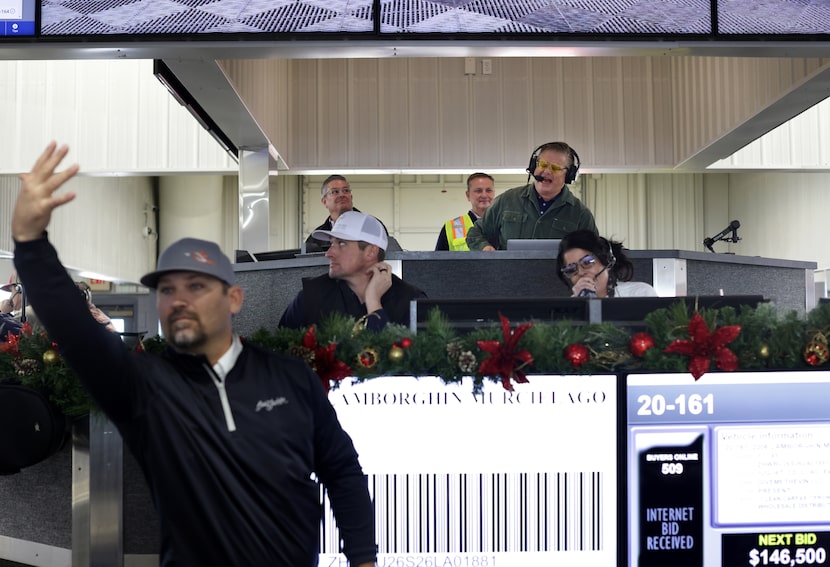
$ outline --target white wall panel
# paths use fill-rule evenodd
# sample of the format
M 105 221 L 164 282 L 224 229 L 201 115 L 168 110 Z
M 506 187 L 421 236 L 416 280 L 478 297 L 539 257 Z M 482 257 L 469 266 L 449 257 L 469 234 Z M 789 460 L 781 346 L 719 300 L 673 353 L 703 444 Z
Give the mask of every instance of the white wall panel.
M 112 178 L 77 176 L 66 183 L 65 190 L 77 192 L 75 200 L 56 210 L 49 228 L 49 239 L 55 245 L 65 266 L 88 271 L 126 282 L 135 282 L 155 265 L 155 239 L 144 238 L 143 227 L 153 224 L 152 214 L 148 214 L 148 206 L 153 203 L 152 180 L 144 177 L 128 177 Z M 0 205 L 5 214 L 0 215 L 0 249 L 12 250 L 11 231 L 11 210 L 19 188 L 19 179 L 15 176 L 0 176 Z
M 320 60 L 316 62 L 317 72 L 317 93 L 302 93 L 301 96 L 316 100 L 317 129 L 297 133 L 301 136 L 310 136 L 316 140 L 317 154 L 322 163 L 335 167 L 346 167 L 351 163 L 349 159 L 349 117 L 350 105 L 349 60 Z
M 675 163 L 681 163 L 745 123 L 803 83 L 827 64 L 827 59 L 777 58 L 677 57 L 673 57 L 671 74 L 673 82 L 672 97 L 674 101 Z
M 379 163 L 385 168 L 392 164 L 406 163 L 408 158 L 410 145 L 408 136 L 410 120 L 409 110 L 410 106 L 410 91 L 408 87 L 408 75 L 409 67 L 406 61 L 399 59 L 383 59 L 378 62 L 379 81 L 378 86 L 378 113 L 380 117 L 379 136 Z
M 464 74 L 464 59 L 448 58 L 438 60 L 438 84 L 440 88 L 438 103 L 439 136 L 438 141 L 438 161 L 440 166 L 446 168 L 455 168 L 459 164 L 469 163 L 471 139 L 470 118 L 469 76 Z M 495 121 L 498 127 L 497 113 L 485 110 L 483 116 L 485 120 Z
M 714 163 L 709 169 L 822 169 L 830 167 L 830 156 L 827 151 L 830 146 L 830 98 L 825 100 L 778 127 L 727 158 Z
M 271 250 L 299 249 L 306 236 L 302 234 L 302 178 L 298 176 L 292 176 L 279 175 L 269 177 L 269 199 L 270 211 L 269 226 Z M 238 214 L 236 216 L 238 227 Z M 229 210 L 234 210 L 231 206 Z M 235 178 L 226 178 L 235 180 Z
M 588 99 L 589 106 L 585 109 L 585 113 L 592 112 L 594 119 L 592 155 L 588 163 L 623 164 L 623 145 L 622 125 L 624 118 L 622 83 L 621 60 L 612 58 L 598 58 L 591 61 L 591 74 L 589 83 L 592 88 L 592 99 Z
M 58 246 L 65 264 L 113 276 L 126 281 L 136 282 L 140 276 L 155 268 L 155 239 L 145 237 L 142 229 L 153 221 L 147 209 L 152 202 L 152 180 L 144 177 L 113 178 L 79 178 L 75 189 L 78 193 L 77 201 L 67 206 L 56 216 L 49 236 Z
M 291 61 L 284 59 L 269 59 L 255 63 L 249 60 L 224 60 L 216 62 L 222 70 L 233 82 L 240 83 L 240 88 L 248 92 L 261 93 L 261 100 L 252 100 L 248 108 L 258 124 L 268 123 L 272 126 L 270 141 L 275 148 L 285 148 L 290 137 L 289 102 L 291 95 L 291 86 L 288 78 Z
M 437 110 L 440 99 L 439 68 L 438 59 L 409 59 L 409 74 L 408 79 L 410 92 L 409 99 L 410 106 L 408 114 L 409 120 L 406 131 L 396 134 L 408 138 L 409 152 L 407 161 L 402 164 L 387 164 L 391 166 L 407 165 L 417 168 L 429 168 L 441 163 L 438 137 L 442 127 Z
M 0 173 L 16 173 L 27 171 L 44 146 L 53 138 L 72 147 L 71 159 L 77 161 L 86 173 L 141 173 L 165 171 L 237 171 L 236 164 L 190 114 L 173 99 L 153 75 L 151 61 L 117 60 L 85 60 L 81 61 L 0 61 L 0 77 L 4 78 L 0 92 L 0 121 L 4 126 L 4 135 L 0 140 Z
M 294 59 L 287 68 L 291 94 L 286 112 L 293 126 L 285 146 L 277 146 L 293 173 L 315 173 L 333 169 L 407 171 L 443 169 L 462 170 L 522 170 L 532 149 L 545 141 L 564 140 L 576 147 L 588 169 L 596 171 L 666 168 L 674 166 L 671 76 L 672 68 L 665 58 L 584 57 L 580 58 L 491 58 L 492 74 L 481 74 L 481 58 L 475 58 L 475 74 L 465 74 L 465 58 L 436 58 L 333 60 Z M 255 115 L 269 104 L 269 80 L 253 81 L 247 75 L 271 72 L 268 61 L 224 62 L 236 89 Z M 265 119 L 260 124 L 272 141 L 280 126 Z
M 347 163 L 365 163 L 369 167 L 380 167 L 379 137 L 380 123 L 383 117 L 379 113 L 379 75 L 377 67 L 377 60 L 366 59 L 348 61 L 348 73 L 355 79 L 348 82 L 348 95 L 349 109 L 346 114 L 349 121 L 348 130 L 348 152 Z
M 647 241 L 644 248 L 667 249 L 703 250 L 702 243 L 704 236 L 699 225 L 703 203 L 702 184 L 701 176 L 696 174 L 653 174 L 645 176 L 646 192 L 646 211 Z
M 529 99 L 519 99 L 518 108 L 524 106 L 524 113 L 514 117 L 521 125 L 530 124 L 532 128 L 525 128 L 525 136 L 518 136 L 511 144 L 504 147 L 504 160 L 513 160 L 526 166 L 530 150 L 548 141 L 565 140 L 581 150 L 580 155 L 587 152 L 584 135 L 580 128 L 587 128 L 588 124 L 579 125 L 582 121 L 580 100 L 584 100 L 584 94 L 575 91 L 586 82 L 577 78 L 573 71 L 566 74 L 565 67 L 569 60 L 554 58 L 533 58 L 526 61 L 525 66 L 530 69 L 525 81 L 527 86 Z M 521 68 L 518 64 L 511 65 L 505 62 L 502 66 L 507 79 L 502 90 L 503 96 L 508 100 L 513 100 L 515 83 L 507 68 Z
M 548 115 L 554 106 L 550 98 L 545 97 L 545 104 L 539 109 L 532 103 L 533 87 L 531 60 L 521 59 L 505 64 L 503 59 L 492 59 L 494 75 L 480 77 L 473 84 L 473 96 L 493 96 L 486 107 L 479 108 L 474 106 L 476 113 L 471 117 L 473 130 L 477 131 L 477 125 L 483 125 L 497 120 L 501 121 L 501 131 L 494 136 L 476 136 L 473 142 L 473 151 L 468 163 L 486 164 L 515 163 L 521 167 L 525 167 L 531 149 L 548 140 L 554 133 L 550 130 L 536 130 L 532 139 L 529 133 L 528 123 L 535 128 L 539 119 Z M 494 148 L 498 153 L 483 160 L 488 147 Z M 511 104 L 502 104 L 506 99 Z
M 830 184 L 830 174 L 826 173 L 740 173 L 729 175 L 729 207 L 734 217 L 740 220 L 739 236 L 743 239 L 736 245 L 730 245 L 730 249 L 738 254 L 785 258 L 796 260 L 817 261 L 820 267 L 830 266 L 830 249 L 827 245 L 826 220 L 830 200 L 827 189 Z

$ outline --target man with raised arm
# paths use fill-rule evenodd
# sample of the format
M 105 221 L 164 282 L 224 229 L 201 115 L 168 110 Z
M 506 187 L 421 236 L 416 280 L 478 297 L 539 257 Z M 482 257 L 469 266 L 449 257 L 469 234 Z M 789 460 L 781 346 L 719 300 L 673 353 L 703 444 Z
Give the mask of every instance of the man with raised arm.
M 232 329 L 232 318 L 243 306 L 243 290 L 236 285 L 231 263 L 215 243 L 191 238 L 176 241 L 159 256 L 157 269 L 140 280 L 155 291 L 161 326 L 170 347 L 162 355 L 130 352 L 117 336 L 96 322 L 47 238 L 46 230 L 53 210 L 71 201 L 76 194 L 57 190 L 79 170 L 77 165 L 55 172 L 69 149 L 51 143 L 28 173 L 21 176 L 23 184 L 13 212 L 12 229 L 15 245 L 15 265 L 49 335 L 99 407 L 114 422 L 143 471 L 160 518 L 161 566 L 238 565 L 268 567 L 316 567 L 321 509 L 318 479 L 327 489 L 344 540 L 344 552 L 352 566 L 367 567 L 375 565 L 374 518 L 367 485 L 351 440 L 341 427 L 317 376 L 301 361 L 242 342 Z

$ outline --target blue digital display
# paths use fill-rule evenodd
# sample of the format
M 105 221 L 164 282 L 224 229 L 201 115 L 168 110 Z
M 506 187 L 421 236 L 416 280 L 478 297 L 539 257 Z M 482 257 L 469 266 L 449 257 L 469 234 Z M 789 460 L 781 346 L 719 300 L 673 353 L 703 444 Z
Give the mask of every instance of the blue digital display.
M 37 32 L 36 19 L 36 6 L 37 0 L 0 0 L 0 38 L 12 37 L 31 37 L 35 36 Z
M 829 372 L 779 372 L 712 372 L 696 380 L 688 374 L 632 374 L 627 377 L 626 399 L 628 430 L 628 565 L 640 567 L 662 566 L 825 565 L 830 542 L 830 490 L 827 483 L 830 430 L 826 401 L 830 388 Z

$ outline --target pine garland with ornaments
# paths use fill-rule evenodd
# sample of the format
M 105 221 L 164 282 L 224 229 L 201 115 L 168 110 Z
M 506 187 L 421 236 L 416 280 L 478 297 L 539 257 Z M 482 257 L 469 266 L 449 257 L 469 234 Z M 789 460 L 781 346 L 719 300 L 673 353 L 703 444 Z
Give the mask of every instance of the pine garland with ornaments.
M 362 381 L 385 375 L 439 376 L 445 383 L 459 382 L 465 377 L 474 377 L 474 387 L 480 387 L 484 380 L 499 383 L 508 390 L 520 382 L 533 381 L 535 374 L 593 374 L 630 371 L 690 373 L 697 379 L 705 373 L 747 370 L 806 370 L 830 368 L 830 304 L 821 303 L 807 314 L 783 313 L 768 305 L 737 310 L 733 308 L 689 310 L 682 301 L 669 308 L 657 310 L 646 317 L 646 328 L 630 329 L 609 324 L 576 324 L 571 322 L 511 321 L 504 317 L 498 322 L 460 335 L 437 309 L 430 313 L 425 327 L 417 335 L 401 325 L 389 325 L 381 332 L 368 331 L 348 316 L 333 315 L 319 325 L 303 329 L 261 330 L 243 340 L 301 358 L 318 371 L 326 388 L 336 388 L 342 379 Z M 34 335 L 27 326 L 21 334 L 0 343 L 0 380 L 10 380 L 42 391 L 66 415 L 72 417 L 88 414 L 93 405 L 61 357 L 59 347 L 42 334 Z M 139 350 L 157 352 L 167 347 L 164 340 L 155 336 L 140 343 Z

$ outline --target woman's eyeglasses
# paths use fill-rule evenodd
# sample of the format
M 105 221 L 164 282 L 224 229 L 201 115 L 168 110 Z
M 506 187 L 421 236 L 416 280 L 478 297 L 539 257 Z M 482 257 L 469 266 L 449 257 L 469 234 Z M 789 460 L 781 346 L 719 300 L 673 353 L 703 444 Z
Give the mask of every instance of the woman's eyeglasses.
M 583 256 L 577 263 L 570 263 L 561 268 L 561 272 L 566 276 L 570 277 L 578 273 L 579 269 L 579 266 L 588 269 L 596 264 L 598 260 L 591 254 Z

